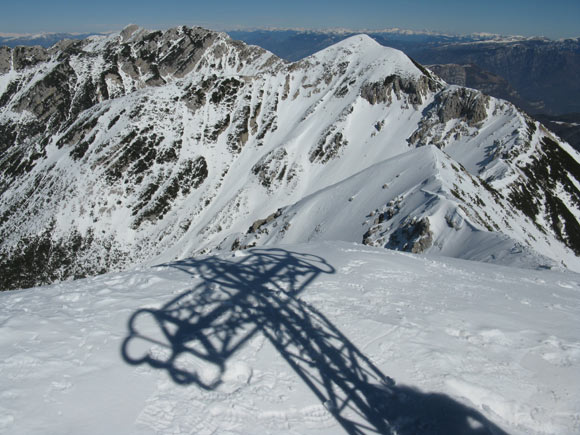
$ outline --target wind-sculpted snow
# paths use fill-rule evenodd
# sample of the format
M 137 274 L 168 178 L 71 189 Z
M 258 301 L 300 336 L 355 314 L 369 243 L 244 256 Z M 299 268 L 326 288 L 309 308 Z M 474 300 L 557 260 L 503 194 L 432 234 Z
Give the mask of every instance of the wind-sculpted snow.
M 134 434 L 200 433 L 407 434 L 425 433 L 530 434 L 577 433 L 580 395 L 575 382 L 580 374 L 580 337 L 576 326 L 580 308 L 580 281 L 578 273 L 526 270 L 438 257 L 424 257 L 346 242 L 313 242 L 302 245 L 273 246 L 213 256 L 195 257 L 135 271 L 112 274 L 42 288 L 0 293 L 0 411 L 0 431 L 16 435 L 36 433 Z
M 49 49 L 33 48 L 2 49 L 0 55 L 0 266 L 4 271 L 0 288 L 24 287 L 215 251 L 230 250 L 275 239 L 297 241 L 335 238 L 397 249 L 503 262 L 531 267 L 559 265 L 578 270 L 580 200 L 578 155 L 544 128 L 506 102 L 447 84 L 399 51 L 383 47 L 364 35 L 353 36 L 297 63 L 286 63 L 265 50 L 228 39 L 227 35 L 187 26 L 154 33 L 131 25 L 118 34 L 77 41 L 63 41 Z M 339 190 L 348 184 L 353 189 L 345 197 Z M 551 172 L 558 171 L 557 182 L 549 181 Z M 326 203 L 322 211 L 312 198 Z M 550 163 L 554 155 L 565 164 Z M 254 237 L 267 230 L 270 237 Z

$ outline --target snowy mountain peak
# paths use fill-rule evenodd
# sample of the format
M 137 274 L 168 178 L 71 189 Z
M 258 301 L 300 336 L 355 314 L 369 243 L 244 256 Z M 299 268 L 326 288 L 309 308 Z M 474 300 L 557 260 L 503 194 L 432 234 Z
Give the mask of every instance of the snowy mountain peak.
M 394 74 L 401 76 L 417 79 L 424 73 L 415 62 L 399 50 L 383 46 L 378 43 L 372 38 L 365 34 L 360 34 L 345 39 L 313 55 L 309 59 L 325 63 L 341 64 L 348 63 L 352 63 L 356 65 L 367 73 L 367 80 L 374 80 Z
M 147 31 L 131 25 L 119 34 L 66 43 L 50 48 L 0 50 L 0 245 L 3 288 L 19 287 L 210 252 L 280 242 L 339 239 L 387 248 L 534 267 L 558 264 L 579 271 L 580 235 L 580 157 L 553 135 L 510 104 L 469 89 L 450 86 L 399 51 L 380 46 L 366 36 L 354 36 L 297 63 L 287 63 L 263 49 L 234 41 L 224 34 L 184 26 L 164 31 Z
M 380 45 L 372 38 L 366 34 L 359 34 L 348 37 L 332 46 L 333 50 L 340 50 L 365 51 L 375 49 Z

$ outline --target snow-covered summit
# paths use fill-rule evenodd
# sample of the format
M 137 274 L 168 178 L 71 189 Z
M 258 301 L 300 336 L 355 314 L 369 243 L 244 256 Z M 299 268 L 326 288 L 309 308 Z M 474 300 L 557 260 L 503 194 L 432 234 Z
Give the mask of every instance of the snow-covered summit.
M 376 42 L 373 38 L 365 34 L 359 34 L 348 37 L 342 40 L 333 45 L 322 50 L 313 56 L 331 57 L 334 54 L 358 55 L 363 56 L 368 55 L 368 52 L 372 52 L 376 53 L 380 52 L 381 45 Z M 382 48 L 388 48 L 388 50 L 393 50 L 386 47 Z
M 577 433 L 580 410 L 580 390 L 576 387 L 580 372 L 580 338 L 577 322 L 580 311 L 580 281 L 578 273 L 524 270 L 445 258 L 424 257 L 342 242 L 314 242 L 301 245 L 272 246 L 216 256 L 191 258 L 154 267 L 29 290 L 0 293 L 0 432 L 21 435 L 53 433 L 120 434 L 215 433 L 338 434 L 343 433 L 552 434 Z
M 324 64 L 334 64 L 349 63 L 355 68 L 361 68 L 366 74 L 365 79 L 371 81 L 379 80 L 393 74 L 403 77 L 417 79 L 424 74 L 411 59 L 406 55 L 402 51 L 381 45 L 368 35 L 364 34 L 359 34 L 347 38 L 305 59 L 308 61 L 320 62 Z

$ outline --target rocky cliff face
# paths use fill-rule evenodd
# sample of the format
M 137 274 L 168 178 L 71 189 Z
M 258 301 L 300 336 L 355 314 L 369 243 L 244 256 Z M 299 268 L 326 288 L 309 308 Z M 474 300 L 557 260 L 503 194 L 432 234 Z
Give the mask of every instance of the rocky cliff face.
M 450 84 L 476 89 L 488 95 L 507 100 L 515 104 L 522 109 L 529 112 L 536 109 L 534 105 L 523 99 L 507 80 L 499 75 L 486 71 L 474 64 L 461 65 L 455 64 L 437 64 L 435 65 L 428 65 L 429 69 Z
M 30 47 L 0 50 L 0 266 L 3 270 L 1 288 L 23 287 L 203 253 L 267 243 L 271 240 L 290 242 L 314 239 L 339 239 L 416 252 L 429 252 L 476 260 L 510 262 L 530 266 L 563 264 L 578 271 L 580 198 L 578 155 L 510 104 L 461 87 L 450 86 L 399 51 L 382 47 L 366 36 L 355 36 L 299 62 L 286 63 L 265 50 L 228 39 L 226 35 L 186 26 L 155 33 L 131 25 L 118 34 L 79 41 L 64 41 L 48 49 Z

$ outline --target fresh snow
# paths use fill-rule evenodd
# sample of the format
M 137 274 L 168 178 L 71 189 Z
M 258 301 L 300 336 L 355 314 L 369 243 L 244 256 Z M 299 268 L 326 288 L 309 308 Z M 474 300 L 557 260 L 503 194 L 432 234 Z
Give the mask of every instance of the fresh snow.
M 570 434 L 580 432 L 580 331 L 577 326 L 580 313 L 580 275 L 572 272 L 534 271 L 432 256 L 419 256 L 343 242 L 313 242 L 309 244 L 272 246 L 211 257 L 198 257 L 168 264 L 32 289 L 0 293 L 0 432 L 14 434 L 80 433 L 85 434 L 210 434 L 281 433 L 296 434 L 381 433 L 413 434 L 417 433 Z

